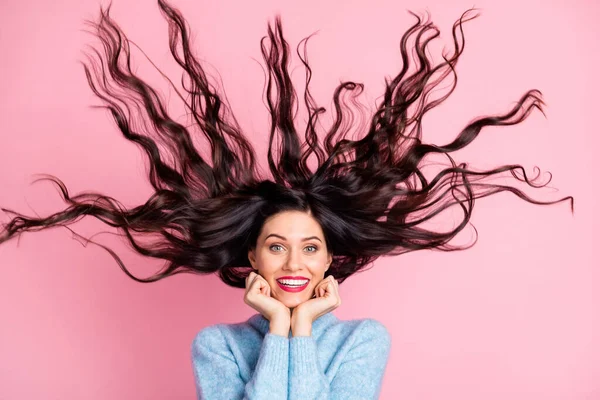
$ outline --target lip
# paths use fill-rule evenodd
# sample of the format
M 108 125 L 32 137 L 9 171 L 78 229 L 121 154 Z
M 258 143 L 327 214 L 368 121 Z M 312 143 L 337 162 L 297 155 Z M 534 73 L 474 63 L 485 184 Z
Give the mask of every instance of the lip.
M 311 280 L 307 280 L 307 282 L 302 286 L 292 288 L 281 284 L 278 280 L 276 280 L 277 283 L 280 288 L 285 291 L 295 293 L 303 291 L 308 285 L 310 281 Z M 295 277 L 289 276 L 284 276 L 277 279 L 308 279 L 309 278 L 299 276 Z

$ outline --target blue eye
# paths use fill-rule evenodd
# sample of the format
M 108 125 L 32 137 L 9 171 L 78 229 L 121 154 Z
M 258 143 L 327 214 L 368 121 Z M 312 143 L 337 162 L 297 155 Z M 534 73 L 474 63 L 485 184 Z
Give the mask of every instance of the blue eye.
M 274 245 L 269 246 L 269 249 L 273 251 L 281 251 L 273 248 L 283 248 L 282 246 L 277 244 L 272 244 Z M 319 249 L 315 246 L 311 245 L 309 246 L 308 246 L 304 249 L 310 249 L 308 248 L 314 249 L 307 252 L 315 252 Z

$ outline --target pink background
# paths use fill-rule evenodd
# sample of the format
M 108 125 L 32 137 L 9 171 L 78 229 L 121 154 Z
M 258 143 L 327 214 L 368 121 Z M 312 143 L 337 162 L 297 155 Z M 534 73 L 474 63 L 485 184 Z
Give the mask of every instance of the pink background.
M 598 164 L 591 152 L 598 148 L 597 105 L 600 28 L 597 23 L 600 8 L 595 1 L 544 1 L 477 1 L 483 15 L 465 25 L 466 49 L 458 64 L 458 88 L 443 105 L 429 113 L 424 122 L 425 140 L 440 144 L 449 142 L 467 122 L 478 115 L 505 112 L 527 89 L 540 88 L 547 103 L 547 120 L 537 111 L 519 126 L 488 129 L 456 159 L 480 168 L 520 162 L 531 173 L 535 165 L 553 173 L 553 189 L 527 191 L 538 199 L 549 200 L 572 194 L 576 199 L 575 217 L 566 203 L 548 207 L 534 206 L 505 193 L 478 201 L 472 221 L 480 234 L 478 245 L 463 253 L 421 252 L 379 260 L 373 269 L 347 281 L 340 287 L 343 304 L 335 313 L 341 319 L 371 317 L 382 321 L 392 333 L 392 351 L 383 384 L 381 399 L 560 399 L 585 400 L 600 399 L 599 319 L 597 230 Z M 27 234 L 0 246 L 0 399 L 193 399 L 195 394 L 189 347 L 195 334 L 206 325 L 241 321 L 255 313 L 242 302 L 243 291 L 227 287 L 215 277 L 183 275 L 145 286 L 129 279 L 106 252 L 97 246 L 84 247 L 64 228 Z M 83 18 L 97 18 L 100 3 L 95 0 L 0 2 L 0 184 L 0 206 L 30 214 L 46 215 L 64 208 L 57 190 L 47 182 L 30 185 L 36 173 L 50 173 L 64 180 L 72 194 L 93 189 L 116 198 L 129 208 L 143 203 L 150 194 L 140 150 L 121 136 L 107 113 L 89 107 L 102 103 L 91 94 L 80 63 L 85 45 L 98 42 L 84 31 Z M 321 32 L 309 41 L 309 60 L 313 68 L 313 94 L 329 111 L 332 91 L 342 78 L 366 83 L 365 103 L 372 104 L 382 93 L 384 76 L 394 76 L 400 68 L 399 38 L 414 21 L 406 9 L 421 13 L 428 9 L 443 35 L 430 48 L 437 60 L 443 45 L 451 46 L 451 25 L 473 1 L 365 1 L 329 2 L 226 1 L 174 0 L 191 24 L 196 53 L 220 72 L 236 116 L 255 141 L 266 141 L 267 112 L 261 101 L 263 78 L 259 42 L 275 12 L 281 12 L 287 41 L 295 48 L 299 40 L 317 30 Z M 176 84 L 181 74 L 168 53 L 166 24 L 154 1 L 114 0 L 112 15 L 126 32 Z M 94 238 L 116 250 L 135 274 L 149 276 L 163 264 L 137 255 L 113 235 L 103 234 Z M 184 114 L 173 92 L 137 49 L 132 49 L 136 71 L 163 92 L 176 119 Z M 97 220 L 89 218 L 70 226 L 83 236 L 113 229 Z M 305 74 L 294 57 L 294 80 L 300 84 Z M 468 228 L 455 240 L 456 244 L 470 241 L 474 231 Z

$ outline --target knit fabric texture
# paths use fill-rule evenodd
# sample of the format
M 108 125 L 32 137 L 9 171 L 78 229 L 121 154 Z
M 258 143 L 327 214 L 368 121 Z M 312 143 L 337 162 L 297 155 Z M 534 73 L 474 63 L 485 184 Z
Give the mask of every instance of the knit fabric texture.
M 246 321 L 241 323 L 212 325 L 201 330 L 192 341 L 191 355 L 198 399 L 209 400 L 233 399 L 263 400 L 329 400 L 378 399 L 391 345 L 390 335 L 384 325 L 373 319 L 340 320 L 330 312 L 313 321 L 311 336 L 281 336 L 269 332 L 269 321 L 260 314 L 255 314 Z

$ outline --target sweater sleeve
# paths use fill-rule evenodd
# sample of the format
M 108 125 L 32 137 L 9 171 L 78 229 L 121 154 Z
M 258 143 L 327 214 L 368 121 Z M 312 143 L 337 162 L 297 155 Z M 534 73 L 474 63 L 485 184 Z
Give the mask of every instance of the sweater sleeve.
M 239 366 L 226 341 L 219 327 L 215 325 L 205 328 L 197 334 L 192 344 L 192 360 L 197 396 L 199 400 L 237 399 L 242 400 L 279 399 L 287 399 L 288 385 L 289 339 L 283 336 L 267 333 L 263 339 L 257 363 L 250 380 L 245 383 L 240 376 Z
M 312 336 L 298 336 L 290 339 L 290 353 L 289 400 L 327 400 L 378 399 L 391 345 L 390 335 L 384 325 L 373 319 L 368 319 L 361 324 L 359 333 L 354 344 L 346 355 L 330 384 L 318 363 L 317 343 Z

